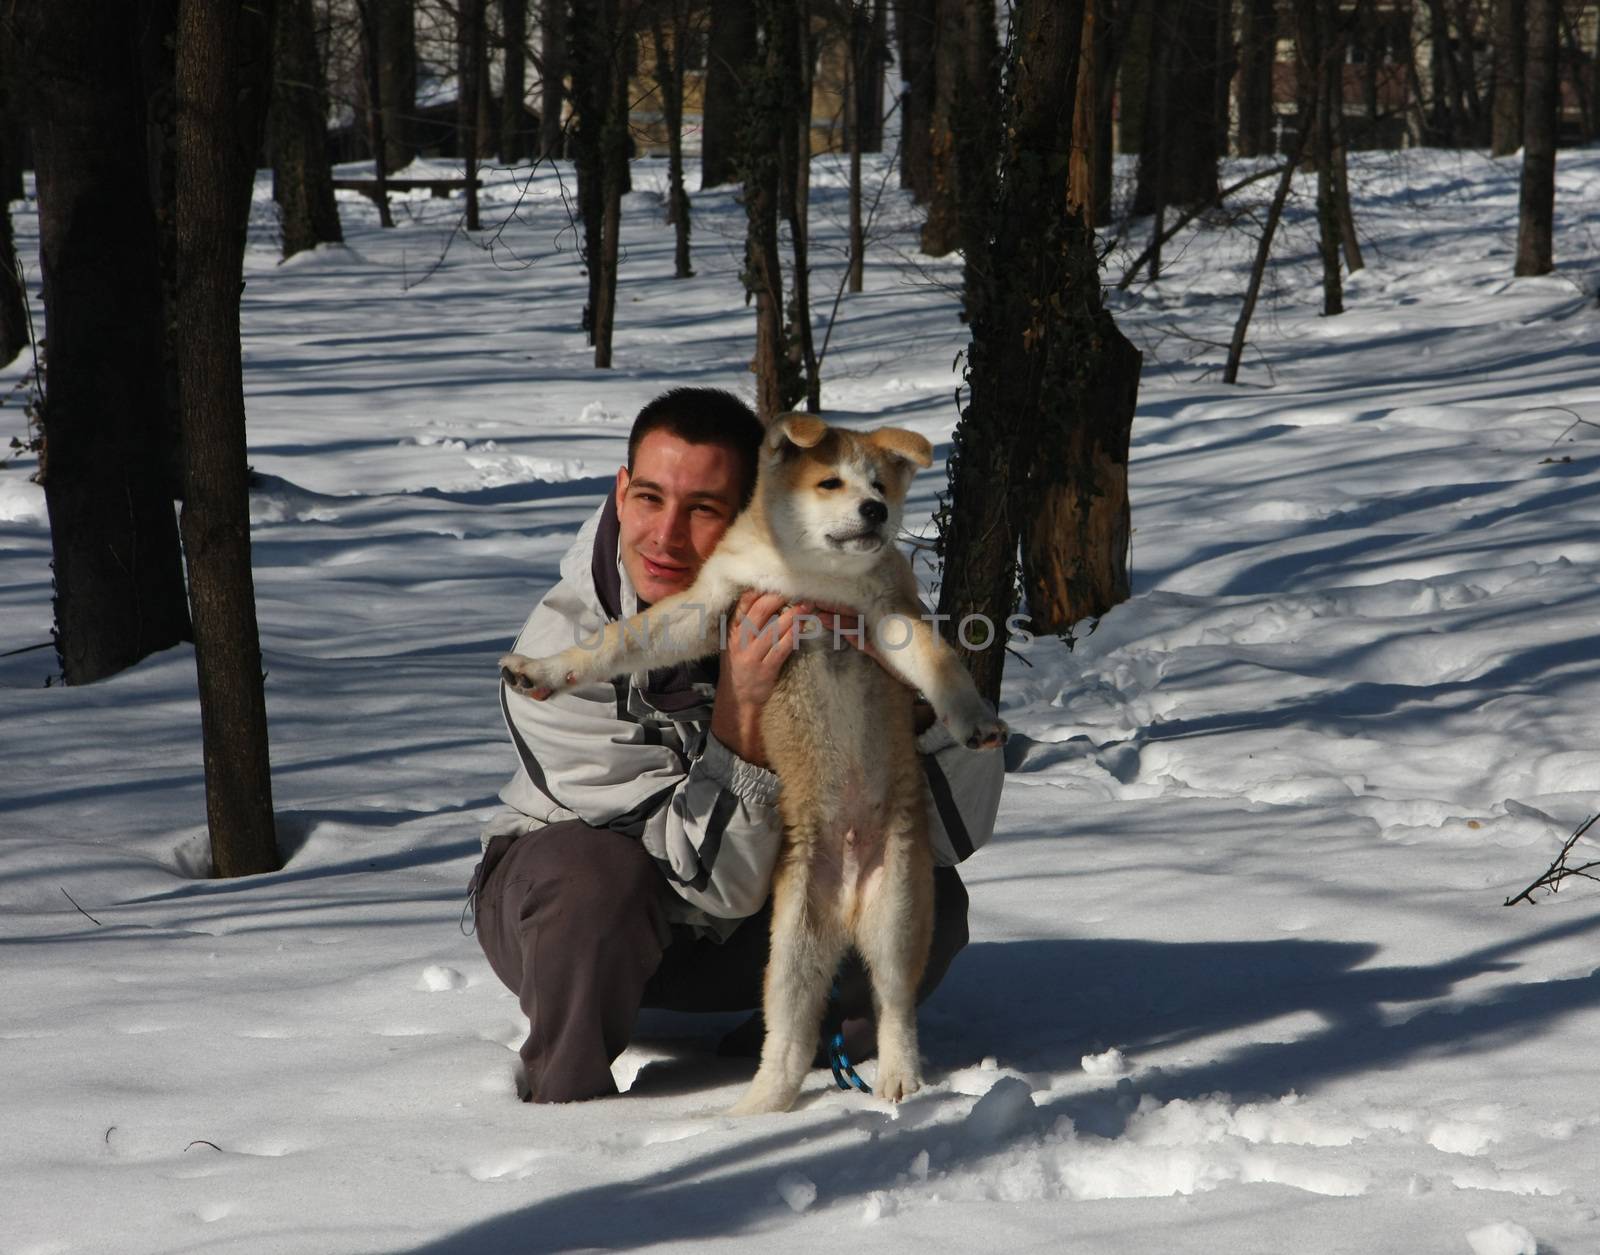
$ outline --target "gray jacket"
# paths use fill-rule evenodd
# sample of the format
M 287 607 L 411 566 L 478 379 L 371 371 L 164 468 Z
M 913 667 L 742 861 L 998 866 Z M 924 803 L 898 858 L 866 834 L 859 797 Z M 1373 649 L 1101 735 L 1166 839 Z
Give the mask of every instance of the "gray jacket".
M 726 937 L 741 919 L 758 912 L 767 897 L 781 838 L 775 775 L 738 757 L 708 732 L 716 675 L 714 662 L 583 686 L 537 703 L 500 685 L 500 704 L 520 765 L 499 796 L 508 806 L 485 827 L 483 840 L 574 818 L 639 837 L 679 896 L 671 918 Z M 592 634 L 602 622 L 637 612 L 638 601 L 617 554 L 615 510 L 609 499 L 585 524 L 560 564 L 561 580 L 540 600 L 516 640 L 515 651 L 536 657 L 553 654 Z M 959 863 L 992 836 L 1003 777 L 1002 754 L 965 750 L 936 722 L 918 741 L 929 785 L 931 834 L 936 863 Z

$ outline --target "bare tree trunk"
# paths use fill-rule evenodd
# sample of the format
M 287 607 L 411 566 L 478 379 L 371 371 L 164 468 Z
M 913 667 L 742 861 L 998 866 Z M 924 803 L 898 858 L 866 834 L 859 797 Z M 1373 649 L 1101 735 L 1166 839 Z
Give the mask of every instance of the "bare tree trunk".
M 849 161 L 849 250 L 847 286 L 850 293 L 860 293 L 864 286 L 864 256 L 865 244 L 862 211 L 862 151 L 864 143 L 863 105 L 868 96 L 862 89 L 861 78 L 868 72 L 870 31 L 867 25 L 867 15 L 859 0 L 852 0 L 847 17 L 848 27 L 847 60 L 848 79 L 845 92 L 846 130 Z
M 0 23 L 0 366 L 11 363 L 29 343 L 26 296 L 15 248 L 8 203 L 22 196 L 22 184 L 19 148 L 22 131 L 21 104 L 25 94 L 18 90 L 17 67 L 12 31 L 9 24 Z
M 1154 213 L 1157 204 L 1156 185 L 1161 182 L 1163 203 L 1183 206 L 1208 202 L 1216 197 L 1218 152 L 1212 108 L 1218 67 L 1215 63 L 1217 6 L 1222 0 L 1174 0 L 1168 5 L 1157 5 L 1154 15 L 1152 65 L 1165 67 L 1152 86 L 1161 111 L 1146 121 L 1133 213 Z
M 895 0 L 894 12 L 901 78 L 904 84 L 901 96 L 901 143 L 900 182 L 916 203 L 926 203 L 933 194 L 934 181 L 931 129 L 936 102 L 936 58 L 937 0 Z
M 1236 384 L 1249 326 L 1259 295 L 1272 245 L 1295 174 L 1301 150 L 1305 145 L 1304 127 L 1301 137 L 1283 169 L 1260 238 L 1240 314 L 1236 322 L 1222 381 L 1230 385 Z
M 479 231 L 481 226 L 477 188 L 479 90 L 483 73 L 482 69 L 484 0 L 458 0 L 457 47 L 458 96 L 456 129 L 458 154 L 464 165 L 466 204 L 466 230 Z
M 377 0 L 376 17 L 380 94 L 382 103 L 384 164 L 388 172 L 404 169 L 415 157 L 415 103 L 417 88 L 417 56 L 415 26 L 415 0 Z
M 778 244 L 778 215 L 782 135 L 785 125 L 781 30 L 794 19 L 791 0 L 758 0 L 753 9 L 761 29 L 766 33 L 763 58 L 747 71 L 742 112 L 745 119 L 743 134 L 744 201 L 747 215 L 746 257 L 743 277 L 747 293 L 755 300 L 757 331 L 752 370 L 757 378 L 757 413 L 765 423 L 790 408 L 794 382 L 784 338 L 782 278 Z
M 1274 151 L 1273 75 L 1276 58 L 1277 26 L 1275 0 L 1243 0 L 1238 97 L 1238 151 L 1242 157 L 1266 156 Z
M 1099 95 L 1096 56 L 1102 42 L 1098 37 L 1099 16 L 1096 9 L 1104 0 L 1083 0 L 1083 29 L 1081 35 L 1076 99 L 1073 106 L 1071 159 L 1067 205 L 1068 212 L 1080 215 L 1093 226 L 1099 199 L 1095 182 L 1097 173 L 1096 146 L 1099 136 L 1097 105 Z
M 934 109 L 931 125 L 932 187 L 928 202 L 928 216 L 921 234 L 921 250 L 937 258 L 959 249 L 970 258 L 976 247 L 974 215 L 985 212 L 981 190 L 986 184 L 979 168 L 993 163 L 993 148 L 977 138 L 989 133 L 997 96 L 995 69 L 997 47 L 993 5 L 987 0 L 937 0 Z
M 363 51 L 364 86 L 367 94 L 366 110 L 369 146 L 373 155 L 376 190 L 374 198 L 378 206 L 381 225 L 387 229 L 395 226 L 388 199 L 386 154 L 387 148 L 381 71 L 382 59 L 379 29 L 378 0 L 357 0 L 357 4 Z
M 490 50 L 493 34 L 491 30 L 488 0 L 484 0 L 479 10 L 478 33 L 478 46 L 473 53 L 477 68 L 478 84 L 476 98 L 477 107 L 476 132 L 477 157 L 480 164 L 494 161 L 499 149 L 499 131 L 500 111 L 494 98 L 491 71 L 492 56 Z
M 807 411 L 820 411 L 820 378 L 814 346 L 809 303 L 809 183 L 814 51 L 810 27 L 810 0 L 782 0 L 783 19 L 777 28 L 781 78 L 780 87 L 784 119 L 780 144 L 780 199 L 783 215 L 789 227 L 793 259 L 788 350 L 795 374 L 802 379 Z
M 326 111 L 310 0 L 277 0 L 274 36 L 274 81 L 270 125 L 274 197 L 281 209 L 282 253 L 285 259 L 323 243 L 342 243 L 342 231 L 333 191 L 326 136 Z
M 1021 0 L 1015 11 L 1009 98 L 993 141 L 1000 151 L 999 191 L 969 295 L 973 334 L 967 357 L 969 401 L 954 436 L 948 499 L 938 518 L 944 567 L 938 610 L 947 615 L 946 634 L 964 654 L 980 690 L 993 701 L 1002 679 L 1006 622 L 1015 607 L 1019 541 L 1034 621 L 1048 630 L 1104 611 L 1127 594 L 1126 549 L 1129 530 L 1126 465 L 1139 356 L 1121 336 L 1101 302 L 1098 265 L 1090 229 L 1082 217 L 1064 212 L 1083 12 L 1081 0 Z
M 861 73 L 858 79 L 855 106 L 861 134 L 861 151 L 874 153 L 882 151 L 884 135 L 884 86 L 885 68 L 889 62 L 887 36 L 888 0 L 871 0 L 871 9 L 866 39 L 866 50 Z M 856 4 L 864 4 L 867 0 L 851 0 L 852 10 Z
M 504 52 L 502 79 L 502 110 L 498 136 L 500 161 L 506 165 L 514 165 L 522 161 L 527 154 L 527 140 L 525 114 L 526 84 L 527 0 L 500 0 L 501 21 Z
M 193 616 L 204 744 L 207 808 L 215 875 L 234 876 L 271 871 L 280 866 L 274 832 L 262 666 L 251 573 L 245 425 L 239 331 L 239 300 L 248 199 L 239 195 L 245 174 L 253 174 L 270 79 L 262 70 L 271 45 L 269 1 L 259 0 L 264 14 L 206 0 L 180 0 L 177 45 L 179 163 L 178 218 L 181 411 L 186 470 L 182 526 Z
M 1528 28 L 1524 112 L 1524 153 L 1521 180 L 1518 239 L 1515 274 L 1519 276 L 1547 274 L 1553 269 L 1553 221 L 1559 94 L 1559 44 L 1560 0 L 1528 0 Z
M 757 57 L 757 10 L 750 0 L 711 0 L 708 51 L 703 100 L 701 189 L 708 189 L 736 181 L 741 176 L 737 166 L 743 122 L 741 84 Z
M 22 154 L 27 132 L 26 95 L 22 89 L 21 67 L 18 60 L 13 23 L 0 19 L 0 206 L 23 197 Z
M 1332 44 L 1332 25 L 1336 20 L 1337 0 L 1314 0 L 1311 19 L 1316 29 L 1314 45 L 1317 101 L 1314 126 L 1317 179 L 1316 205 L 1319 229 L 1319 246 L 1323 265 L 1324 317 L 1343 313 L 1342 275 L 1339 258 L 1340 229 L 1337 190 L 1334 166 L 1334 111 L 1336 97 L 1333 78 L 1343 67 Z
M 540 156 L 549 160 L 564 157 L 566 150 L 562 113 L 566 94 L 564 78 L 568 68 L 568 0 L 541 0 L 542 49 L 541 78 Z
M 166 410 L 162 292 L 158 229 L 149 191 L 150 168 L 140 67 L 137 15 L 130 7 L 106 8 L 95 0 L 59 0 L 19 14 L 19 57 L 33 110 L 41 254 L 50 361 L 43 407 L 40 471 L 51 527 L 57 647 L 68 684 L 83 684 L 113 674 L 191 636 L 173 499 L 178 495 L 172 422 Z
M 651 29 L 655 55 L 655 78 L 661 96 L 669 150 L 668 220 L 675 227 L 675 278 L 683 279 L 693 276 L 690 253 L 691 221 L 690 201 L 685 189 L 682 145 L 684 80 L 687 45 L 692 35 L 692 13 L 689 0 L 656 0 L 651 9 Z M 664 8 L 671 14 L 670 36 L 662 18 Z
M 596 368 L 611 368 L 620 249 L 621 199 L 628 181 L 628 92 L 634 49 L 632 0 L 604 0 L 599 5 L 607 62 L 605 84 L 607 95 L 601 135 L 601 200 L 602 227 L 599 282 L 596 292 L 594 339 Z

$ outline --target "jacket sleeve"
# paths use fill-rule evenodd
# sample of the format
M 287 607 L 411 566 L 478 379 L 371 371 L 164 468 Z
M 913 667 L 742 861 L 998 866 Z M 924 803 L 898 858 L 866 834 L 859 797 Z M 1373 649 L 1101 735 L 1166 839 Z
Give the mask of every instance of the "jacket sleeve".
M 935 864 L 948 867 L 962 862 L 993 836 L 1004 775 L 1004 755 L 998 750 L 970 750 L 956 742 L 943 725 L 936 722 L 918 738 L 917 742 L 927 783 L 929 826 Z
M 575 816 L 590 824 L 639 837 L 675 890 L 692 905 L 717 918 L 742 918 L 758 911 L 767 897 L 781 839 L 776 776 L 739 758 L 707 733 L 693 755 L 678 746 L 677 737 L 627 714 L 627 682 L 589 684 L 538 702 L 500 684 L 500 704 L 522 769 L 501 794 L 506 803 L 544 824 Z M 536 613 L 517 644 L 522 653 L 548 653 L 559 647 Z M 682 731 L 695 741 L 694 724 Z

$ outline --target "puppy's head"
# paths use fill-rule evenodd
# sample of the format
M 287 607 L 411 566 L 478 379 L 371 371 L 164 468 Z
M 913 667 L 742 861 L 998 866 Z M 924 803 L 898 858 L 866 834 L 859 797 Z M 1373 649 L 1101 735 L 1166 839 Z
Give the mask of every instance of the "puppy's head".
M 868 565 L 893 540 L 900 525 L 907 488 L 917 468 L 930 466 L 933 452 L 926 438 L 904 429 L 884 428 L 863 434 L 831 426 L 813 415 L 795 414 L 779 417 L 766 435 L 760 484 L 763 507 L 780 543 L 797 550 Z

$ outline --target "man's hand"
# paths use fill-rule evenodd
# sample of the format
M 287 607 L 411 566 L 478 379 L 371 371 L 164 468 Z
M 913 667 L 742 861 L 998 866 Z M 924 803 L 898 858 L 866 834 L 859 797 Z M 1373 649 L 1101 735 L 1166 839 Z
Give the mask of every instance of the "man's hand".
M 712 714 L 711 731 L 730 750 L 747 761 L 760 766 L 768 766 L 760 729 L 761 712 L 775 687 L 783 666 L 796 647 L 796 618 L 810 611 L 805 605 L 789 606 L 782 594 L 750 591 L 740 597 L 730 622 Z

